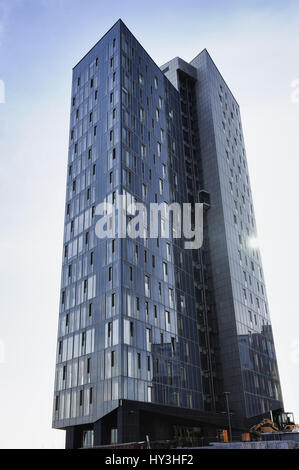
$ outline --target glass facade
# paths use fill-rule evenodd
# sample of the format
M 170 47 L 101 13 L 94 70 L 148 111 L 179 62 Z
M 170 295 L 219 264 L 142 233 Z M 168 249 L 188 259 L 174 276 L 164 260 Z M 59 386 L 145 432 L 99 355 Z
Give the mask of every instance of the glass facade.
M 196 297 L 199 307 L 198 314 L 203 333 L 199 339 L 208 359 L 204 368 L 210 380 L 204 388 L 206 401 L 223 409 L 221 398 L 224 390 L 230 392 L 231 408 L 241 416 L 250 417 L 283 407 L 269 311 L 260 253 L 256 245 L 257 234 L 239 106 L 207 51 L 205 50 L 189 63 L 177 58 L 161 67 L 165 74 L 180 92 L 186 171 L 190 190 L 189 199 L 196 197 L 203 202 L 208 201 L 204 224 L 205 235 L 203 249 L 194 254 Z
M 204 411 L 222 411 L 223 391 L 231 391 L 231 407 L 241 416 L 251 416 L 282 406 L 278 374 L 259 250 L 250 248 L 249 243 L 256 231 L 240 117 L 239 107 L 205 50 L 189 64 L 177 58 L 160 68 L 153 61 L 120 19 L 77 65 L 73 71 L 64 237 L 53 422 L 54 428 L 84 427 L 80 446 L 93 446 L 95 435 L 92 425 L 119 407 L 122 400 Z M 119 195 L 123 195 L 127 208 L 132 204 L 204 202 L 204 247 L 199 250 L 184 250 L 184 240 L 175 237 L 175 227 L 171 225 L 169 238 L 121 238 L 119 223 L 109 219 L 107 225 L 115 230 L 114 237 L 100 238 L 96 237 L 96 226 L 99 219 L 98 205 L 106 201 L 115 207 Z M 111 442 L 119 439 L 119 427 L 112 422 L 109 433 Z M 149 211 L 142 230 L 148 235 L 150 231 Z M 160 235 L 165 230 L 166 222 L 161 214 Z M 126 223 L 134 216 L 128 210 Z
M 73 81 L 64 244 L 54 407 L 54 426 L 62 428 L 80 424 L 93 423 L 117 407 L 120 399 L 125 399 L 188 408 L 203 409 L 203 403 L 191 252 L 183 249 L 183 240 L 172 238 L 172 230 L 169 238 L 118 238 L 118 227 L 114 238 L 100 239 L 95 236 L 95 226 L 98 219 L 96 206 L 104 201 L 114 204 L 119 194 L 125 195 L 127 204 L 186 202 L 186 184 L 183 153 L 179 94 L 128 30 L 123 23 L 118 22 L 73 70 Z

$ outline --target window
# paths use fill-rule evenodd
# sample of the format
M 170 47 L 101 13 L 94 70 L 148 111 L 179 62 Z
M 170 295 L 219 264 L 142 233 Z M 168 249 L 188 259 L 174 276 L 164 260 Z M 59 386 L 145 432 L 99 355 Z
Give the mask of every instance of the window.
M 158 156 L 161 156 L 162 146 L 160 142 L 157 142 L 157 146 Z
M 115 307 L 115 295 L 113 292 L 112 297 L 112 301 L 111 304 L 112 302 L 112 307 Z
M 161 179 L 159 179 L 159 190 L 161 196 L 163 193 L 163 180 Z
M 172 365 L 170 362 L 167 364 L 168 374 L 169 385 L 172 385 Z
M 140 301 L 139 297 L 136 297 L 136 307 L 138 313 L 140 309 Z
M 111 265 L 108 270 L 108 280 L 109 282 L 112 281 L 112 271 L 113 273 Z
M 143 184 L 142 187 L 142 195 L 143 199 L 146 199 L 147 195 L 147 188 L 146 184 Z
M 118 432 L 117 428 L 112 428 L 111 431 L 111 444 L 117 444 L 118 440 Z
M 150 297 L 150 277 L 146 275 L 145 276 L 145 295 L 148 297 Z
M 182 317 L 180 316 L 178 316 L 178 334 L 181 336 L 183 336 L 183 326 Z
M 63 367 L 63 381 L 67 380 L 66 379 L 67 371 L 67 367 L 65 364 Z
M 249 317 L 250 322 L 252 322 L 252 312 L 250 311 L 248 311 Z
M 92 315 L 92 303 L 90 303 L 89 306 L 89 317 L 93 316 Z
M 146 338 L 147 344 L 153 343 L 152 342 L 152 332 L 151 328 L 147 328 L 146 331 Z
M 158 284 L 159 297 L 162 297 L 162 286 L 160 282 Z
M 91 405 L 93 401 L 93 388 L 90 388 L 89 391 L 89 404 Z
M 115 365 L 115 351 L 111 351 L 111 367 L 113 368 Z
M 166 262 L 163 262 L 163 272 L 164 280 L 166 281 L 168 277 L 168 266 Z
M 107 328 L 107 337 L 109 338 L 111 337 L 112 323 L 113 322 L 109 322 Z
M 174 298 L 173 289 L 171 288 L 167 289 L 169 290 L 169 304 L 171 308 L 174 308 Z
M 141 369 L 141 354 L 139 353 L 137 353 L 137 361 L 138 369 Z

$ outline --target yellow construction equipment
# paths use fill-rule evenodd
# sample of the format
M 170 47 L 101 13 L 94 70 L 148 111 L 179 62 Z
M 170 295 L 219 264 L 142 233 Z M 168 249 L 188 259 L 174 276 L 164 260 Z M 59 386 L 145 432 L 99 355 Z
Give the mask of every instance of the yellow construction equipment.
M 250 434 L 251 434 L 256 437 L 258 437 L 263 433 L 269 433 L 278 432 L 279 430 L 278 426 L 272 421 L 269 419 L 263 419 L 261 422 L 256 425 L 251 427 L 250 430 Z
M 288 412 L 284 412 L 280 410 L 273 414 L 273 420 L 268 419 L 264 419 L 259 423 L 251 427 L 250 432 L 251 435 L 257 438 L 264 433 L 290 432 L 299 432 L 299 425 L 295 424 L 294 417 L 293 413 Z
M 299 425 L 295 424 L 293 412 L 281 412 L 276 416 L 276 420 L 278 424 L 280 430 L 286 432 L 298 432 Z

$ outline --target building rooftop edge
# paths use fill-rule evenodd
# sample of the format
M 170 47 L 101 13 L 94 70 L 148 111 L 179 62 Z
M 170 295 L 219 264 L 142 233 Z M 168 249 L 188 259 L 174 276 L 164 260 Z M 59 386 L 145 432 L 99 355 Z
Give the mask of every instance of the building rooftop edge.
M 76 64 L 72 69 L 73 71 L 87 56 L 101 41 L 118 23 L 122 23 L 124 24 L 120 17 L 106 32 L 88 51 Z

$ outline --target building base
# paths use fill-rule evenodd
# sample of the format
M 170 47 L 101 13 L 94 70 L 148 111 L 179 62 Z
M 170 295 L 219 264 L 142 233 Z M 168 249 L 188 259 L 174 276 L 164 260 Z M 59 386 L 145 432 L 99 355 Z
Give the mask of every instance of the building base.
M 81 426 L 74 426 L 66 428 L 66 448 L 70 449 L 127 443 L 146 441 L 162 443 L 167 441 L 170 446 L 183 445 L 196 446 L 203 445 L 211 440 L 215 440 L 218 429 L 227 429 L 228 421 L 226 413 L 214 413 L 152 404 L 125 400 L 120 400 L 118 408 L 93 424 Z M 231 418 L 233 436 L 240 437 L 243 432 L 248 432 L 248 423 L 233 416 Z

